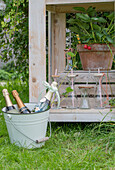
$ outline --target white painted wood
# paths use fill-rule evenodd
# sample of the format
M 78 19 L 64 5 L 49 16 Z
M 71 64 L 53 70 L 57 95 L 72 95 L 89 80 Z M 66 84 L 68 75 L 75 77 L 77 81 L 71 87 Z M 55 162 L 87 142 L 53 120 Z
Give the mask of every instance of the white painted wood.
M 80 109 L 51 109 L 50 112 L 50 121 L 53 122 L 102 122 L 100 121 L 106 122 L 111 121 L 115 121 L 115 109 L 111 109 L 113 110 L 111 112 L 110 109 L 99 109 L 101 110 L 95 109 L 84 109 L 86 110 Z
M 94 3 L 107 2 L 114 2 L 114 0 L 46 0 L 46 5 L 53 5 L 64 4 L 62 5 L 66 4 L 70 4 L 83 3 L 81 4 L 86 3 Z
M 46 43 L 46 9 L 45 0 L 29 0 L 29 101 L 32 102 L 38 102 L 38 97 L 41 92 L 43 89 L 42 81 L 46 80 L 46 53 L 45 49 Z

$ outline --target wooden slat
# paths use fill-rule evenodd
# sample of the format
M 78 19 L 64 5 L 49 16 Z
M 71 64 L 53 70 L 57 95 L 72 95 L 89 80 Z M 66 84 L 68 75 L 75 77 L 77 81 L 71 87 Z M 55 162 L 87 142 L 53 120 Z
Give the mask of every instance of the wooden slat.
M 114 94 L 115 96 L 115 84 L 110 84 L 109 86 L 109 83 L 107 87 L 108 95 L 110 95 Z M 60 94 L 61 96 L 61 94 L 66 92 L 66 88 L 71 86 L 67 85 L 61 85 L 59 89 Z M 74 87 L 75 96 L 76 95 L 80 95 L 80 89 L 78 87 L 81 85 L 77 84 L 79 85 L 75 84 Z M 95 92 L 96 85 L 93 84 L 94 88 L 90 89 L 90 95 L 94 95 L 94 90 Z M 104 84 L 103 83 L 103 88 L 106 89 L 106 85 Z M 92 86 L 91 83 L 90 86 Z M 111 91 L 112 89 L 112 93 Z
M 75 78 L 75 82 L 78 83 L 82 83 L 80 82 L 85 83 L 88 81 L 90 83 L 95 83 L 94 74 L 97 72 L 91 72 L 90 74 L 86 71 L 87 72 L 83 71 L 74 71 L 74 75 L 79 75 Z M 115 70 L 110 72 L 107 74 L 105 71 L 105 75 L 106 74 L 108 78 L 108 82 L 115 83 Z M 68 82 L 68 80 L 67 75 L 71 73 L 67 73 L 61 72 L 63 73 L 59 73 L 60 77 L 60 80 L 63 81 L 64 79 L 64 82 Z M 106 82 L 106 78 L 105 79 L 104 77 L 103 82 Z
M 112 2 L 107 2 L 105 3 L 101 2 L 101 3 L 99 2 L 97 3 L 87 3 L 83 4 L 81 3 L 77 4 L 79 3 L 73 4 L 71 4 L 67 5 L 69 4 L 61 5 L 47 5 L 46 10 L 47 8 L 47 11 L 62 13 L 75 13 L 79 11 L 74 10 L 73 7 L 81 7 L 81 6 L 85 8 L 86 10 L 89 6 L 96 7 L 96 11 L 114 11 L 114 3 Z
M 61 97 L 60 107 L 63 108 L 73 108 L 72 99 L 71 97 L 65 97 L 67 98 L 63 98 L 63 101 Z M 81 102 L 82 102 L 82 98 L 81 97 L 77 97 L 77 99 L 75 96 L 74 101 L 74 107 L 76 108 L 80 108 Z M 96 104 L 95 99 L 94 97 L 91 97 L 87 100 L 89 100 L 89 107 L 92 108 L 96 108 Z M 104 108 L 110 108 L 109 102 L 108 102 L 102 106 L 106 107 Z M 103 102 L 107 100 L 106 99 L 105 97 L 101 99 L 103 99 Z
M 51 76 L 49 75 L 52 75 L 52 23 L 51 18 L 52 20 L 52 16 L 51 12 L 48 12 L 48 80 L 50 84 L 51 82 Z
M 42 81 L 46 80 L 46 53 L 45 49 L 46 41 L 46 29 L 45 31 L 46 23 L 46 19 L 45 17 L 46 13 L 46 9 L 45 0 L 29 0 L 29 101 L 32 102 L 38 102 L 38 97 L 43 88 L 43 86 Z
M 104 122 L 111 121 L 115 121 L 115 108 L 114 110 L 113 108 L 111 112 L 110 109 L 51 109 L 50 112 L 50 121 L 53 122 L 99 122 L 103 121 Z
M 60 107 L 68 108 L 73 106 L 72 102 L 72 98 L 68 97 L 64 98 L 64 97 L 61 98 Z M 74 97 L 74 106 L 76 109 L 79 105 L 78 100 L 78 98 Z
M 59 71 L 63 71 L 65 67 L 64 48 L 65 50 L 65 35 L 66 37 L 65 30 L 66 26 L 65 23 L 66 19 L 66 15 L 65 14 L 61 14 L 55 13 L 56 14 L 51 14 L 51 23 L 52 33 L 51 37 L 52 37 L 51 43 L 49 41 L 49 49 L 53 50 L 50 53 L 51 62 L 50 63 L 52 62 L 49 67 L 52 66 L 52 72 L 51 70 L 50 68 L 50 73 L 53 74 L 55 73 L 55 69 L 57 69 Z M 51 48 L 50 44 L 51 45 L 53 46 Z
M 114 2 L 114 0 L 46 0 L 46 5 L 50 5 L 59 4 L 63 4 L 63 5 L 67 4 L 71 4 L 82 3 L 80 4 L 89 3 L 93 3 L 106 2 Z

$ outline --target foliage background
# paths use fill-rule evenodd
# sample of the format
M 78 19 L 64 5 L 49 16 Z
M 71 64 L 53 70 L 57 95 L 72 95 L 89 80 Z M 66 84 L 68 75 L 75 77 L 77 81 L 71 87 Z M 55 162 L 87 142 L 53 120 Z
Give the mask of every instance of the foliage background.
M 0 11 L 0 21 L 1 19 L 0 26 L 0 37 L 1 41 L 0 43 L 0 47 L 2 50 L 0 55 L 0 59 L 1 57 L 2 61 L 7 62 L 11 59 L 13 59 L 15 68 L 14 71 L 15 73 L 17 70 L 17 75 L 21 73 L 23 80 L 28 79 L 28 73 L 29 75 L 28 67 L 29 63 L 28 58 L 29 58 L 28 49 L 28 9 L 28 0 L 4 0 L 5 4 L 6 2 L 6 7 L 5 11 Z

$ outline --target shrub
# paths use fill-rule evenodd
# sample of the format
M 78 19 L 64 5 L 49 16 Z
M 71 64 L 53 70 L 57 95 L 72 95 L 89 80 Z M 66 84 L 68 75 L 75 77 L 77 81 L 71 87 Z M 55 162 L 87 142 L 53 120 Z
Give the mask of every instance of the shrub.
M 11 78 L 11 74 L 3 70 L 0 70 L 0 80 L 9 80 Z

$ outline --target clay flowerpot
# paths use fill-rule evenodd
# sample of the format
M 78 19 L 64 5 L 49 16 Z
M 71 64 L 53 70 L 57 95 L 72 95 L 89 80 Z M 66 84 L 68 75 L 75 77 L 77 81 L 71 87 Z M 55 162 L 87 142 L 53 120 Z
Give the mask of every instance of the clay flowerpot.
M 113 60 L 113 56 L 111 54 L 111 53 L 107 45 L 105 44 L 94 44 L 90 45 L 91 49 L 92 50 L 84 49 L 84 44 L 78 44 L 77 47 L 77 49 L 79 53 L 83 69 L 86 70 L 93 70 L 98 68 L 102 68 L 102 70 L 111 70 Z M 110 47 L 112 50 L 113 55 L 114 55 L 115 53 L 115 47 L 114 47 L 110 45 Z

